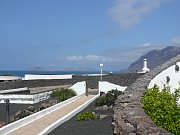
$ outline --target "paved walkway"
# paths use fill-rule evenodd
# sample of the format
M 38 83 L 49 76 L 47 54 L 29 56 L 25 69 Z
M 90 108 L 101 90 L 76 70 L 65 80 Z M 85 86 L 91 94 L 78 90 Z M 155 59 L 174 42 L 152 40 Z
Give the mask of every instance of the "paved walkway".
M 55 122 L 59 119 L 61 118 L 81 105 L 95 96 L 96 95 L 90 95 L 87 97 L 88 96 L 84 96 L 77 100 L 57 110 L 41 118 L 36 120 L 33 122 L 31 122 L 31 123 L 24 126 L 8 134 L 11 135 L 36 135 L 42 131 L 44 129 Z

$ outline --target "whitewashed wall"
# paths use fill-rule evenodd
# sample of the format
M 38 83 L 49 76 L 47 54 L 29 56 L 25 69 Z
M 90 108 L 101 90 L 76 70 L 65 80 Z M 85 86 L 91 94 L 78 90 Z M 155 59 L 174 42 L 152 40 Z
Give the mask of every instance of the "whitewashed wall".
M 12 89 L 4 90 L 0 90 L 0 94 L 12 92 L 16 92 L 25 91 L 29 89 L 26 87 L 23 88 Z
M 172 93 L 176 90 L 175 89 L 179 88 L 180 86 L 180 71 L 176 72 L 178 71 L 175 71 L 175 65 L 172 66 L 163 71 L 150 81 L 150 83 L 148 87 L 148 88 L 152 88 L 154 85 L 158 85 L 161 91 L 164 87 L 165 84 L 165 86 L 169 86 Z M 166 77 L 169 76 L 170 80 L 169 83 L 166 83 L 166 79 L 167 81 Z M 180 68 L 180 62 L 179 62 L 177 64 Z M 177 102 L 180 103 L 180 100 Z
M 33 95 L 21 95 L 10 94 L 6 95 L 0 95 L 0 103 L 5 103 L 5 99 L 9 99 L 9 102 L 12 103 L 17 103 L 17 104 L 21 103 L 24 104 L 22 103 L 27 104 L 32 104 L 33 102 Z
M 105 92 L 105 93 L 113 89 L 116 89 L 123 92 L 127 87 L 125 86 L 121 86 L 111 83 L 104 81 L 103 82 L 99 81 L 99 92 Z
M 23 78 L 16 76 L 0 76 L 0 80 L 6 81 L 7 79 L 7 81 L 10 80 L 18 80 Z
M 75 84 L 68 89 L 70 89 L 74 90 L 77 94 L 78 95 L 80 95 L 85 94 L 86 90 L 86 83 L 84 80 L 83 82 L 79 82 Z
M 16 92 L 14 91 L 20 91 L 28 89 L 29 88 L 21 88 L 17 89 L 5 90 L 1 91 L 0 96 L 0 103 L 4 103 L 6 98 L 7 99 L 11 100 L 10 101 L 10 103 L 25 104 L 33 104 L 47 99 L 50 98 L 50 93 L 51 95 L 52 91 L 49 91 L 36 94 L 31 95 L 15 94 L 3 94 L 10 91 L 12 92 L 12 91 Z M 77 94 L 78 95 L 80 95 L 85 94 L 86 90 L 86 83 L 84 80 L 83 82 L 79 82 L 70 87 L 69 89 L 73 89 Z
M 164 88 L 164 83 L 166 86 L 170 86 L 172 92 L 174 92 L 175 87 L 176 88 L 179 88 L 180 87 L 179 82 L 180 84 L 180 71 L 178 72 L 175 71 L 175 65 L 172 66 L 163 71 L 159 74 L 153 79 L 151 81 L 148 87 L 148 88 L 152 88 L 155 84 L 159 86 L 161 90 L 162 89 Z M 166 76 L 169 76 L 170 80 L 168 84 L 166 82 Z M 177 64 L 180 68 L 180 62 L 179 62 Z
M 5 103 L 5 100 L 8 99 L 9 99 L 10 103 L 23 104 L 33 104 L 47 99 L 50 98 L 50 93 L 51 95 L 52 91 L 47 91 L 49 92 L 45 92 L 31 95 L 23 95 L 19 94 L 21 95 L 16 94 L 0 95 L 0 103 Z
M 25 78 L 24 76 L 23 80 L 37 80 L 50 79 L 72 79 L 72 75 L 37 75 L 29 74 L 25 74 Z

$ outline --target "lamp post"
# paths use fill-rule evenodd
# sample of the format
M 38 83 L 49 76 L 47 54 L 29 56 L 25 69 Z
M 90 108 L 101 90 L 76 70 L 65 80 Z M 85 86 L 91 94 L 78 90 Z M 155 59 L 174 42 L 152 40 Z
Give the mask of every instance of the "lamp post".
M 5 100 L 6 106 L 6 124 L 9 124 L 9 99 L 7 99 Z
M 103 64 L 101 62 L 100 66 L 101 70 L 101 76 L 100 80 L 102 83 L 102 73 L 103 69 L 101 68 L 103 68 Z

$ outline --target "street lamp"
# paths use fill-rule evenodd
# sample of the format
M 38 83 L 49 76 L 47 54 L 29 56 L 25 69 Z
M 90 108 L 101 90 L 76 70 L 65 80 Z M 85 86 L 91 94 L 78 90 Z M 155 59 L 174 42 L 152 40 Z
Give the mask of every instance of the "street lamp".
M 103 69 L 103 64 L 101 62 L 100 66 L 101 70 L 101 76 L 100 80 L 102 83 L 102 69 L 103 71 L 102 67 Z

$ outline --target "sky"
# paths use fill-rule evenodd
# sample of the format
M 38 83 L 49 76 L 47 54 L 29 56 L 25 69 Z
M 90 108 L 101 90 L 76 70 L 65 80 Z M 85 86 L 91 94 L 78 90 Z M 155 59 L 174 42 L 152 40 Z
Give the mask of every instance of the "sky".
M 171 45 L 176 46 L 180 46 L 180 1 L 178 0 L 52 0 L 0 0 L 0 70 L 30 70 L 36 67 L 41 67 L 47 70 L 55 70 L 59 71 L 70 70 L 100 70 L 99 64 L 103 63 L 104 70 L 113 71 L 118 71 L 127 68 L 130 64 L 149 51 L 155 49 L 161 49 Z

